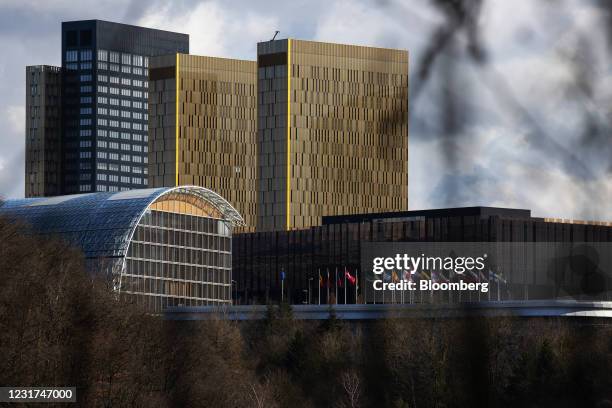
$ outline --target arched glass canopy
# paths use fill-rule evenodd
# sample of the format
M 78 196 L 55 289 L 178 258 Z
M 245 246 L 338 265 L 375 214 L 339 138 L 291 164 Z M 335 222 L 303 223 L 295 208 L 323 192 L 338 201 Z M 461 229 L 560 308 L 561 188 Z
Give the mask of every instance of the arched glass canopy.
M 36 234 L 58 236 L 70 243 L 83 249 L 86 258 L 113 257 L 122 257 L 126 255 L 130 240 L 142 216 L 152 208 L 163 208 L 164 202 L 177 200 L 193 208 L 197 208 L 210 216 L 221 219 L 232 227 L 244 226 L 244 219 L 223 197 L 208 189 L 196 186 L 179 186 L 181 187 L 143 189 L 118 192 L 104 192 L 52 197 L 8 200 L 0 205 L 0 215 L 30 224 Z

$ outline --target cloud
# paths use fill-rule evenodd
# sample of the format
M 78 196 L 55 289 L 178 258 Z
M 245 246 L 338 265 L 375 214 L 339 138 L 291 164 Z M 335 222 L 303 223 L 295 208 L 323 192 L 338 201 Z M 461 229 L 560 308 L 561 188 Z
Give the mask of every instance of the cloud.
M 435 63 L 430 79 L 421 85 L 415 73 L 427 44 L 440 25 L 446 24 L 445 16 L 427 0 L 416 0 L 408 4 L 399 0 L 310 0 L 253 2 L 249 1 L 189 0 L 170 2 L 159 0 L 136 1 L 106 0 L 76 2 L 65 0 L 41 2 L 30 0 L 5 0 L 0 6 L 0 50 L 12 57 L 0 60 L 0 120 L 0 195 L 19 196 L 23 195 L 24 95 L 24 66 L 30 64 L 59 64 L 61 21 L 96 18 L 189 33 L 191 53 L 233 58 L 256 59 L 256 43 L 271 38 L 275 30 L 281 30 L 279 38 L 288 37 L 406 49 L 410 51 L 411 89 L 424 85 L 418 97 L 411 96 L 409 184 L 411 209 L 476 204 L 531 208 L 535 215 L 612 220 L 612 145 L 609 141 L 612 108 L 612 75 L 609 67 L 610 51 L 602 11 L 590 2 L 576 0 L 517 2 L 486 0 L 477 25 L 488 57 L 486 64 L 476 65 L 466 58 L 467 36 L 460 33 L 449 52 Z M 454 108 L 456 127 L 453 132 L 447 132 L 449 107 Z

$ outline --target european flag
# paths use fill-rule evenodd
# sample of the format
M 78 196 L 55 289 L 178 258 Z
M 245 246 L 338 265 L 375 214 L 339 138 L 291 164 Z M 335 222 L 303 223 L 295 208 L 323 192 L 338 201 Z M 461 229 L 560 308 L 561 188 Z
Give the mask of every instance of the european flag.
M 281 271 L 281 280 L 285 281 L 283 280 L 285 280 L 285 272 L 283 271 Z

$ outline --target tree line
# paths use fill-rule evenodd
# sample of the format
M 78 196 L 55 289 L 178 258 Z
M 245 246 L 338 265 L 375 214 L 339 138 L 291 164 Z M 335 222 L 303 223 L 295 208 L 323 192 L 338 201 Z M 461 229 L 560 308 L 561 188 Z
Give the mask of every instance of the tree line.
M 0 386 L 76 386 L 79 406 L 132 407 L 400 407 L 526 406 L 535 407 L 612 406 L 612 334 L 606 324 L 581 320 L 488 318 L 440 319 L 390 319 L 352 324 L 335 318 L 314 322 L 294 320 L 290 305 L 269 306 L 265 319 L 239 323 L 220 319 L 205 321 L 167 321 L 147 313 L 129 300 L 116 297 L 105 280 L 87 274 L 81 252 L 61 242 L 26 234 L 23 227 L 0 220 L 0 350 Z

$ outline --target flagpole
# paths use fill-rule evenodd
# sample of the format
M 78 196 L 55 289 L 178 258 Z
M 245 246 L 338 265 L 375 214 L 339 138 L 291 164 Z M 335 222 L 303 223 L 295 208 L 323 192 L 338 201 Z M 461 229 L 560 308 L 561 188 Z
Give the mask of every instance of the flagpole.
M 337 266 L 335 269 L 335 304 L 338 304 L 338 298 L 337 300 L 338 294 L 338 285 Z
M 330 279 L 329 268 L 326 268 L 327 274 L 327 297 L 326 304 L 329 304 L 330 286 Z
M 320 306 L 320 292 L 322 280 L 321 276 L 320 267 L 318 270 L 319 279 L 318 296 L 318 303 Z
M 357 304 L 358 288 L 358 280 L 357 269 L 355 269 L 355 304 Z
M 281 303 L 285 302 L 284 301 L 284 279 L 285 277 L 284 268 L 281 272 Z
M 346 274 L 347 270 L 345 266 L 344 281 L 344 303 L 347 304 L 347 289 Z

